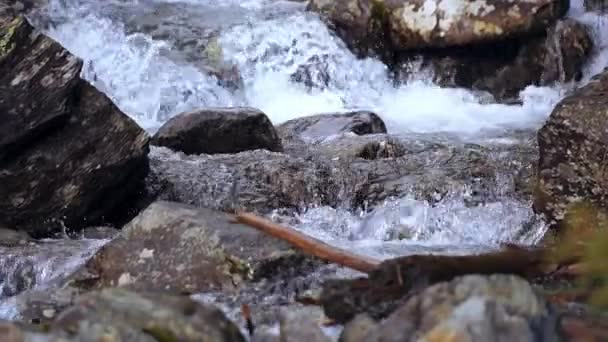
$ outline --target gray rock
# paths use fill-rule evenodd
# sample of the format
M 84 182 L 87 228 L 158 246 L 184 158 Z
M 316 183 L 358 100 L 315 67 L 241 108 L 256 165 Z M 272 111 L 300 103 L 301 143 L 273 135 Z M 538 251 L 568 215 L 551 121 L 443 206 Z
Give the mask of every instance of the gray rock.
M 247 226 L 232 223 L 231 215 L 204 208 L 197 208 L 181 204 L 161 201 L 152 204 L 122 229 L 121 233 L 97 252 L 87 263 L 81 272 L 85 270 L 92 275 L 91 284 L 94 288 L 113 286 L 121 286 L 141 290 L 170 290 L 189 293 L 200 292 L 204 290 L 236 290 L 246 281 L 252 280 L 267 262 L 271 262 L 282 255 L 292 253 L 290 248 L 286 243 L 269 237 L 265 234 Z
M 547 29 L 547 34 L 529 38 L 522 42 L 499 42 L 489 46 L 470 46 L 459 48 L 453 48 L 449 51 L 439 51 L 435 56 L 431 53 L 424 55 L 423 65 L 431 68 L 434 73 L 434 80 L 443 86 L 462 87 L 489 92 L 499 101 L 504 102 L 518 98 L 519 92 L 529 85 L 551 85 L 557 82 L 567 82 L 581 79 L 582 69 L 592 51 L 593 41 L 586 27 L 582 24 L 570 19 L 558 21 Z M 500 50 L 500 56 L 495 52 Z
M 139 192 L 148 169 L 148 136 L 137 124 L 119 110 L 107 97 L 79 78 L 82 62 L 54 41 L 32 28 L 25 19 L 0 15 L 0 71 L 0 117 L 0 194 L 0 224 L 31 233 L 34 237 L 47 236 L 64 228 L 75 229 L 106 221 L 115 222 L 126 216 L 124 201 Z
M 530 284 L 520 277 L 508 275 L 493 275 L 489 276 L 469 275 L 453 279 L 451 282 L 440 283 L 427 288 L 413 297 L 377 326 L 375 330 L 366 335 L 365 341 L 445 341 L 553 341 L 557 338 L 555 322 L 544 299 L 534 291 Z
M 136 293 L 124 289 L 114 288 L 86 294 L 80 297 L 73 306 L 62 312 L 50 326 L 49 335 L 61 337 L 68 341 L 190 341 L 199 341 L 220 342 L 245 341 L 238 328 L 226 318 L 222 311 L 214 307 L 197 303 L 186 297 L 172 295 L 162 292 L 150 292 Z
M 282 146 L 277 134 L 269 118 L 261 111 L 251 108 L 208 108 L 180 114 L 167 121 L 153 137 L 152 144 L 166 147 L 189 154 L 207 154 L 236 153 L 249 150 L 264 149 L 271 151 L 282 151 Z
M 37 325 L 47 325 L 53 322 L 57 315 L 65 309 L 69 307 L 74 303 L 75 299 L 83 293 L 81 289 L 70 286 L 64 286 L 59 288 L 36 289 L 32 289 L 24 291 L 12 298 L 17 314 L 14 319 L 25 323 Z
M 606 171 L 608 164 L 606 160 L 608 141 L 608 117 L 604 114 L 608 108 L 608 99 L 605 95 L 608 90 L 608 69 L 593 79 L 590 83 L 565 98 L 557 105 L 544 125 L 537 134 L 540 154 L 537 187 L 535 193 L 534 209 L 538 212 L 544 214 L 549 224 L 557 228 L 563 225 L 565 216 L 569 210 L 578 205 L 588 206 L 597 210 L 596 214 L 602 216 L 601 211 L 606 209 L 608 194 L 608 175 Z
M 278 126 L 277 129 L 282 138 L 297 137 L 309 143 L 317 142 L 329 137 L 344 133 L 353 133 L 357 135 L 361 135 L 381 133 L 386 133 L 386 128 L 385 124 L 379 116 L 373 112 L 363 111 L 345 113 L 328 113 L 302 117 L 290 120 Z
M 440 0 L 427 3 L 423 1 L 408 1 L 400 0 L 388 2 L 375 2 L 371 0 L 343 0 L 337 1 L 311 0 L 307 8 L 326 16 L 337 29 L 339 33 L 347 42 L 359 45 L 359 49 L 373 47 L 381 44 L 398 50 L 430 48 L 467 45 L 531 35 L 543 30 L 547 25 L 565 14 L 569 7 L 569 2 L 560 0 L 520 1 L 504 2 L 496 0 L 484 1 L 476 1 L 459 4 L 451 11 L 445 10 Z
M 0 298 L 13 296 L 19 293 L 35 286 L 37 281 L 36 272 L 36 268 L 33 260 L 28 258 L 21 258 L 15 255 L 7 254 L 0 257 Z
M 341 166 L 329 164 L 309 158 L 305 158 L 260 150 L 244 152 L 232 155 L 211 155 L 188 156 L 181 153 L 175 153 L 165 148 L 151 148 L 151 175 L 148 180 L 150 192 L 157 194 L 162 199 L 229 211 L 238 209 L 268 213 L 274 209 L 301 210 L 313 205 L 350 205 L 358 189 L 365 180 Z
M 332 340 L 322 332 L 319 326 L 320 320 L 323 316 L 322 313 L 315 318 L 314 313 L 293 311 L 288 309 L 283 312 L 280 321 L 280 341 L 285 342 L 297 342 L 301 341 L 314 342 L 329 342 Z
M 377 329 L 377 322 L 370 317 L 366 314 L 359 314 L 346 324 L 338 342 L 365 342 L 369 334 Z
M 489 92 L 500 102 L 516 101 L 520 91 L 530 84 L 543 85 L 580 79 L 582 66 L 592 52 L 592 39 L 584 26 L 570 19 L 560 20 L 569 9 L 569 1 L 560 0 L 516 1 L 485 0 L 454 3 L 451 9 L 446 1 L 400 0 L 379 2 L 374 0 L 341 0 L 337 1 L 311 0 L 308 9 L 319 13 L 358 56 L 373 56 L 381 58 L 391 69 L 398 81 L 404 81 L 409 75 L 408 66 L 421 60 L 423 67 L 429 67 L 432 71 L 436 82 L 446 86 L 464 87 Z M 322 61 L 312 61 L 296 74 L 302 82 L 322 85 Z

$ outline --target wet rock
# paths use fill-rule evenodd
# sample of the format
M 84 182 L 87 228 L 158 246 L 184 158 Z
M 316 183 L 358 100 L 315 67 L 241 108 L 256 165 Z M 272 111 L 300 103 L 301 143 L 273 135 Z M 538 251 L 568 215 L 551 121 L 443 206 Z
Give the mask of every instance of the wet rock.
M 271 151 L 281 151 L 282 147 L 277 134 L 269 118 L 261 111 L 251 108 L 209 108 L 180 114 L 172 118 L 162 126 L 152 139 L 152 144 L 159 146 L 165 146 L 177 151 L 181 151 L 187 154 L 205 154 L 236 153 L 249 150 L 264 149 Z
M 367 182 L 357 193 L 357 197 L 371 205 L 380 203 L 392 197 L 400 197 L 412 195 L 415 199 L 426 201 L 432 204 L 457 194 L 462 195 L 468 204 L 474 205 L 497 201 L 499 197 L 508 194 L 526 200 L 525 190 L 514 187 L 515 178 L 511 175 L 518 174 L 525 176 L 520 171 L 533 163 L 536 151 L 534 147 L 527 144 L 527 140 L 510 144 L 467 143 L 451 138 L 441 138 L 431 135 L 410 136 L 406 137 L 394 137 L 365 145 L 355 159 L 342 159 L 355 173 L 366 175 Z
M 165 148 L 151 148 L 152 175 L 148 179 L 150 191 L 162 199 L 229 211 L 238 209 L 268 213 L 275 209 L 283 208 L 292 211 L 298 211 L 310 206 L 321 205 L 337 206 L 352 201 L 358 189 L 366 181 L 343 166 L 328 164 L 314 159 L 269 152 L 264 150 L 250 151 L 232 155 L 211 155 L 188 156 L 181 153 L 175 153 Z
M 13 296 L 19 293 L 35 286 L 37 278 L 36 275 L 37 271 L 34 262 L 28 258 L 20 258 L 19 256 L 7 253 L 6 251 L 2 251 L 2 258 L 0 258 L 0 298 Z
M 203 208 L 196 208 L 181 204 L 161 201 L 152 204 L 122 229 L 121 234 L 103 247 L 85 265 L 85 270 L 98 279 L 92 279 L 92 287 L 123 286 L 135 289 L 162 289 L 190 293 L 213 289 L 220 290 L 236 290 L 243 282 L 253 279 L 265 262 L 269 262 L 290 251 L 290 246 L 247 226 L 231 223 L 231 215 Z
M 295 72 L 289 77 L 292 82 L 304 84 L 309 90 L 313 89 L 324 89 L 329 85 L 331 78 L 329 70 L 329 60 L 330 56 L 326 55 L 320 56 L 316 55 L 312 57 L 305 63 L 299 66 Z
M 550 85 L 557 81 L 566 82 L 579 79 L 583 65 L 592 52 L 592 39 L 584 26 L 570 19 L 560 20 L 569 8 L 569 2 L 564 0 L 514 1 L 509 2 L 484 0 L 459 3 L 444 1 L 404 1 L 346 0 L 336 1 L 312 0 L 309 9 L 320 13 L 330 21 L 338 35 L 359 55 L 380 57 L 392 70 L 398 81 L 405 81 L 409 76 L 408 66 L 418 61 L 433 72 L 435 81 L 443 86 L 464 87 L 471 89 L 490 92 L 498 101 L 505 102 L 516 100 L 519 92 L 529 85 Z
M 332 340 L 322 332 L 319 326 L 319 317 L 316 322 L 312 315 L 301 312 L 294 312 L 290 310 L 285 310 L 282 315 L 280 321 L 280 341 L 285 342 L 296 342 L 300 341 L 317 342 L 329 342 Z
M 124 201 L 138 193 L 147 172 L 148 136 L 137 124 L 119 110 L 107 97 L 78 77 L 83 63 L 55 42 L 34 29 L 22 18 L 0 16 L 0 71 L 0 112 L 2 116 L 0 127 L 0 194 L 0 222 L 12 228 L 29 232 L 34 236 L 47 236 L 66 227 L 74 229 L 104 221 L 115 222 L 127 215 Z
M 386 127 L 383 121 L 377 114 L 366 111 L 358 111 L 346 113 L 328 113 L 302 117 L 287 121 L 276 128 L 282 140 L 285 153 L 296 156 L 313 156 L 333 154 L 337 155 L 354 153 L 361 148 L 359 143 L 363 139 L 357 139 L 358 136 L 363 136 L 386 133 Z M 323 150 L 328 150 L 326 154 Z
M 535 194 L 534 209 L 543 214 L 550 225 L 559 228 L 564 221 L 564 216 L 570 208 L 578 203 L 588 205 L 605 210 L 608 196 L 608 177 L 606 171 L 608 165 L 606 160 L 608 137 L 608 117 L 605 113 L 608 108 L 608 71 L 604 71 L 585 86 L 577 90 L 565 98 L 557 105 L 544 125 L 538 133 L 539 154 L 538 184 Z
M 82 290 L 72 286 L 65 286 L 58 288 L 36 289 L 31 289 L 20 293 L 12 299 L 16 313 L 15 320 L 35 325 L 47 325 L 53 322 L 57 315 L 74 303 L 75 299 L 83 293 Z
M 587 28 L 583 25 L 571 19 L 558 21 L 547 29 L 547 33 L 538 37 L 533 37 L 523 40 L 492 42 L 482 45 L 431 51 L 423 54 L 423 66 L 429 67 L 433 72 L 435 81 L 443 86 L 462 87 L 489 92 L 498 100 L 502 102 L 517 98 L 520 91 L 529 85 L 547 86 L 559 82 L 567 82 L 581 79 L 582 69 L 593 48 L 593 42 Z
M 357 135 L 363 135 L 379 133 L 386 133 L 386 127 L 383 121 L 377 114 L 367 111 L 358 111 L 346 113 L 328 113 L 302 117 L 290 120 L 278 126 L 277 129 L 282 137 L 298 137 L 308 142 L 316 142 L 339 134 L 351 132 Z
M 20 245 L 24 245 L 32 241 L 29 235 L 25 232 L 17 231 L 5 228 L 0 226 L 0 246 L 7 247 L 12 247 Z
M 86 294 L 78 299 L 74 306 L 70 307 L 60 314 L 50 328 L 50 334 L 63 337 L 70 341 L 208 341 L 212 342 L 245 341 L 238 328 L 226 318 L 222 311 L 214 307 L 197 303 L 186 297 L 172 295 L 162 292 L 148 292 L 136 293 L 124 289 L 114 288 Z
M 351 133 L 347 133 L 338 135 L 326 140 L 318 142 L 309 148 L 311 154 L 317 156 L 335 161 L 340 161 L 346 163 L 357 161 L 371 161 L 381 159 L 393 159 L 402 157 L 411 152 L 406 145 L 408 142 L 402 142 L 398 137 L 385 134 L 356 135 Z
M 471 275 L 457 278 L 451 281 L 434 285 L 414 296 L 365 336 L 365 341 L 436 341 L 553 341 L 557 338 L 556 331 L 556 324 L 543 298 L 533 290 L 530 284 L 521 278 L 509 275 L 494 275 L 488 276 Z
M 342 333 L 339 338 L 339 342 L 365 342 L 368 335 L 377 328 L 377 322 L 370 317 L 366 313 L 358 315 L 345 325 Z
M 468 45 L 534 34 L 544 29 L 551 23 L 566 13 L 569 7 L 568 1 L 558 0 L 518 1 L 505 2 L 492 0 L 455 3 L 444 2 L 440 0 L 428 1 L 394 1 L 384 2 L 369 0 L 343 0 L 337 1 L 313 0 L 308 4 L 308 9 L 322 14 L 328 18 L 347 43 L 373 47 L 380 44 L 399 50 Z M 382 36 L 387 42 L 373 42 Z

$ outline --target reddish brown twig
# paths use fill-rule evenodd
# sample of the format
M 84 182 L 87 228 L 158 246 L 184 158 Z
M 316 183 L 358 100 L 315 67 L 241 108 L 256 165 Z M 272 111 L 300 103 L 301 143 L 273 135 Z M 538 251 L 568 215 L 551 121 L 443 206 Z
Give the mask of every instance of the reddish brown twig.
M 336 247 L 331 246 L 319 240 L 301 233 L 294 229 L 277 224 L 249 213 L 244 213 L 236 215 L 236 220 L 241 223 L 248 225 L 272 236 L 287 242 L 300 249 L 304 252 L 325 260 L 366 273 L 370 272 L 378 267 L 380 261 L 354 254 Z

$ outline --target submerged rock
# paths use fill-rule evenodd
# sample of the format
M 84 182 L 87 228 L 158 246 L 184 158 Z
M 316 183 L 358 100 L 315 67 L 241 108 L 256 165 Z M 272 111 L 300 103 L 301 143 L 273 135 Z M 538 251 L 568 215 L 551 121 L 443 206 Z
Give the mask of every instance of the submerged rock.
M 172 118 L 164 124 L 152 139 L 152 144 L 166 147 L 189 154 L 205 154 L 236 153 L 249 150 L 264 149 L 271 151 L 282 151 L 282 146 L 277 134 L 269 118 L 261 111 L 251 108 L 209 108 L 180 114 Z
M 0 222 L 12 228 L 29 232 L 35 236 L 46 236 L 63 228 L 74 229 L 105 221 L 113 222 L 122 219 L 126 211 L 125 201 L 138 193 L 148 169 L 148 136 L 137 124 L 124 114 L 105 96 L 79 77 L 82 62 L 54 41 L 32 28 L 25 19 L 0 15 L 0 114 L 2 118 L 0 128 Z
M 595 78 L 588 84 L 565 98 L 557 105 L 544 125 L 538 133 L 539 154 L 538 184 L 535 194 L 534 208 L 538 212 L 544 214 L 549 224 L 555 227 L 561 227 L 569 209 L 578 204 L 588 205 L 597 209 L 597 215 L 606 215 L 602 212 L 607 209 L 608 189 L 608 163 L 606 159 L 608 140 L 608 69 Z
M 222 290 L 235 290 L 245 281 L 253 279 L 265 262 L 269 262 L 290 251 L 289 245 L 244 225 L 231 223 L 231 215 L 204 208 L 196 208 L 181 204 L 161 201 L 152 204 L 138 216 L 125 226 L 119 235 L 99 250 L 86 264 L 84 270 L 91 275 L 91 283 L 92 287 L 123 286 L 140 290 L 151 290 L 162 289 L 190 293 L 213 289 Z
M 542 297 L 534 291 L 530 284 L 520 277 L 508 275 L 493 275 L 489 276 L 470 275 L 434 285 L 415 295 L 376 327 L 363 329 L 365 333 L 360 335 L 364 339 L 350 339 L 349 342 L 362 341 L 472 341 L 554 341 L 557 337 L 556 320 L 552 319 L 546 303 Z

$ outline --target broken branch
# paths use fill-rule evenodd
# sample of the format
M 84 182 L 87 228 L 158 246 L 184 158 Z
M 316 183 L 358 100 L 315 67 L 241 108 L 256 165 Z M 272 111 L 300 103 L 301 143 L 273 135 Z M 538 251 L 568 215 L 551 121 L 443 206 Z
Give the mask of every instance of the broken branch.
M 328 245 L 322 241 L 304 234 L 294 229 L 277 224 L 252 214 L 246 213 L 236 215 L 236 220 L 241 223 L 248 225 L 274 237 L 287 242 L 307 253 L 330 262 L 338 264 L 361 272 L 368 273 L 377 268 L 381 262 L 364 256 L 354 254 L 336 247 Z

